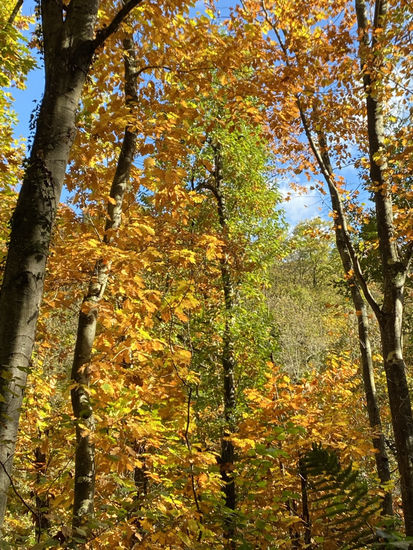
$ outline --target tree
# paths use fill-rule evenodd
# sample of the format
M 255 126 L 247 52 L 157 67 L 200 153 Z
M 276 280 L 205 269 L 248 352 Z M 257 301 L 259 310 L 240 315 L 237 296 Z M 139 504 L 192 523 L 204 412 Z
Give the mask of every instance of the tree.
M 236 499 L 236 460 L 232 435 L 237 431 L 238 400 L 246 386 L 262 382 L 270 353 L 267 339 L 270 327 L 263 326 L 262 343 L 259 334 L 261 326 L 250 324 L 247 314 L 248 307 L 253 311 L 263 297 L 259 289 L 251 290 L 256 284 L 265 285 L 265 267 L 271 260 L 276 247 L 274 238 L 279 232 L 279 215 L 275 209 L 278 197 L 270 182 L 270 160 L 260 128 L 238 119 L 236 125 L 227 111 L 224 102 L 215 97 L 217 82 L 215 73 L 212 89 L 197 106 L 197 118 L 189 129 L 186 140 L 195 139 L 186 157 L 179 159 L 179 165 L 183 167 L 189 191 L 193 196 L 194 205 L 188 221 L 181 214 L 183 227 L 177 232 L 177 242 L 182 242 L 185 249 L 181 251 L 181 270 L 169 272 L 165 302 L 171 304 L 185 291 L 181 301 L 189 302 L 194 293 L 200 303 L 190 314 L 177 310 L 175 320 L 165 313 L 161 316 L 169 323 L 169 339 L 185 346 L 192 354 L 189 366 L 178 370 L 190 404 L 194 403 L 196 424 L 200 434 L 208 434 L 214 448 L 219 441 L 219 465 L 223 486 L 224 503 L 218 501 L 223 527 L 223 539 L 225 547 L 234 549 L 238 540 L 237 527 L 238 507 Z M 168 134 L 159 136 L 156 146 L 159 156 L 153 170 L 156 179 L 160 178 L 160 189 L 165 190 L 174 161 L 162 156 L 163 144 L 168 138 Z M 214 411 L 215 424 L 201 425 L 198 419 L 205 415 L 205 408 Z M 178 128 L 183 124 L 176 115 L 173 119 Z M 201 490 L 199 499 L 201 510 L 204 496 Z M 193 258 L 185 271 L 186 258 Z M 202 524 L 209 522 L 207 515 L 202 517 Z M 163 209 L 171 210 L 171 205 L 163 204 Z M 260 343 L 265 350 L 257 348 Z M 172 209 L 171 214 L 175 218 L 176 214 Z
M 369 426 L 361 403 L 365 401 L 354 350 L 356 316 L 347 311 L 354 285 L 362 294 L 362 281 L 346 268 L 345 280 L 337 275 L 340 259 L 330 239 L 330 225 L 316 219 L 297 227 L 285 250 L 279 240 L 284 231 L 273 174 L 300 176 L 305 170 L 313 181 L 320 169 L 316 153 L 332 167 L 328 183 L 338 189 L 337 213 L 332 220 L 338 243 L 353 263 L 347 238 L 369 220 L 355 207 L 346 228 L 336 215 L 355 206 L 341 191 L 335 167 L 347 159 L 346 147 L 354 132 L 360 152 L 368 143 L 358 115 L 364 91 L 355 87 L 352 71 L 358 64 L 354 11 L 348 1 L 268 4 L 246 0 L 222 26 L 211 7 L 194 17 L 183 18 L 182 4 L 167 0 L 162 5 L 145 3 L 143 17 L 124 21 L 124 32 L 105 41 L 105 55 L 96 55 L 84 84 L 76 117 L 77 135 L 73 144 L 65 182 L 72 197 L 59 210 L 52 238 L 31 377 L 23 403 L 12 490 L 4 539 L 14 547 L 84 545 L 92 548 L 199 549 L 339 547 L 361 534 L 360 521 L 372 532 L 382 523 L 378 511 L 363 517 L 363 507 L 356 508 L 359 487 L 354 478 L 363 479 L 363 496 L 384 496 L 375 473 L 377 422 Z M 404 248 L 408 236 L 404 199 L 398 194 L 397 241 Z M 136 60 L 126 76 L 131 87 L 124 98 L 123 56 L 133 34 Z M 113 6 L 101 4 L 98 25 L 111 25 Z M 81 4 L 82 0 L 72 0 L 64 10 L 63 28 Z M 44 0 L 43 13 L 59 11 L 58 5 Z M 288 352 L 299 347 L 289 377 Z M 367 286 L 376 298 L 383 280 Z M 49 64 L 48 77 L 66 72 Z M 385 405 L 380 412 L 386 427 L 389 414 Z M 321 480 L 329 470 L 332 488 Z M 324 455 L 325 469 L 313 468 Z M 360 233 L 354 250 L 363 251 Z M 328 515 L 316 501 L 329 503 Z M 322 94 L 313 91 L 323 78 Z M 405 158 L 398 144 L 397 160 Z M 311 449 L 319 450 L 308 464 Z M 366 349 L 369 339 L 359 336 Z
M 222 244 L 219 259 L 220 276 L 223 295 L 223 319 L 221 361 L 223 376 L 224 425 L 221 440 L 220 467 L 225 498 L 224 543 L 225 548 L 236 549 L 237 539 L 236 456 L 232 435 L 237 432 L 237 405 L 239 390 L 236 386 L 235 380 L 244 359 L 237 348 L 237 340 L 235 328 L 244 297 L 242 293 L 242 282 L 248 272 L 257 268 L 256 260 L 261 257 L 261 269 L 264 276 L 265 254 L 270 251 L 265 249 L 264 238 L 269 238 L 271 231 L 276 232 L 277 216 L 275 209 L 277 196 L 264 175 L 270 169 L 264 165 L 270 160 L 256 130 L 241 124 L 239 128 L 212 127 L 206 136 L 204 148 L 196 160 L 191 183 L 198 189 L 210 193 L 214 199 L 219 230 L 218 234 Z M 204 165 L 200 172 L 195 167 L 200 164 Z M 265 221 L 258 220 L 265 213 Z M 217 103 L 218 112 L 223 109 Z M 221 119 L 225 122 L 225 115 L 221 114 Z M 257 255 L 254 259 L 254 247 Z
M 43 287 L 46 262 L 54 220 L 70 152 L 76 132 L 75 116 L 84 83 L 96 52 L 115 31 L 140 0 L 130 0 L 122 5 L 106 26 L 96 32 L 100 1 L 76 1 L 60 6 L 52 0 L 44 0 L 41 4 L 41 15 L 43 50 L 45 65 L 45 90 L 36 125 L 36 131 L 16 208 L 12 217 L 10 241 L 0 297 L 0 341 L 2 374 L 0 392 L 3 400 L 0 406 L 1 427 L 0 432 L 1 449 L 0 460 L 2 467 L 0 474 L 0 527 L 3 523 L 23 393 L 26 385 Z
M 386 77 L 382 78 L 380 72 L 385 64 L 384 45 L 379 33 L 387 34 L 395 31 L 386 27 L 390 6 L 388 2 L 377 0 L 374 4 L 374 20 L 372 26 L 368 24 L 367 3 L 362 0 L 355 0 L 359 37 L 359 55 L 366 101 L 367 127 L 369 158 L 370 183 L 375 203 L 379 247 L 383 280 L 383 302 L 380 307 L 367 291 L 364 278 L 356 260 L 353 261 L 356 274 L 366 292 L 366 297 L 375 312 L 380 328 L 384 366 L 387 379 L 387 385 L 397 452 L 398 465 L 401 478 L 401 488 L 406 534 L 413 537 L 413 418 L 402 343 L 403 305 L 404 288 L 413 252 L 413 244 L 410 240 L 405 247 L 396 240 L 397 229 L 393 217 L 393 203 L 392 176 L 387 169 L 385 148 L 385 114 L 389 99 L 384 89 Z M 396 67 L 392 64 L 389 72 L 394 71 Z M 372 56 L 376 56 L 376 62 L 372 61 Z
M 411 255 L 411 245 L 398 223 L 406 217 L 402 214 L 393 219 L 393 195 L 403 196 L 405 192 L 399 176 L 386 164 L 391 157 L 385 130 L 386 120 L 390 120 L 392 101 L 399 98 L 405 112 L 408 108 L 406 91 L 401 80 L 408 71 L 409 56 L 405 56 L 407 15 L 406 6 L 396 6 L 391 12 L 386 2 L 374 2 L 375 16 L 371 25 L 368 21 L 366 3 L 356 3 L 356 10 L 347 2 L 336 3 L 332 12 L 322 1 L 303 7 L 301 20 L 297 20 L 296 5 L 281 13 L 278 4 L 247 3 L 247 18 L 261 17 L 266 26 L 264 30 L 275 33 L 263 40 L 269 66 L 282 76 L 277 102 L 270 112 L 279 151 L 291 156 L 291 147 L 296 152 L 296 173 L 306 172 L 309 178 L 319 171 L 325 180 L 331 198 L 337 244 L 359 317 L 359 332 L 371 423 L 380 426 L 377 404 L 373 402 L 375 390 L 371 374 L 371 360 L 368 356 L 366 302 L 372 307 L 380 327 L 383 355 L 397 447 L 407 534 L 412 531 L 411 472 L 406 460 L 410 456 L 411 410 L 401 345 L 403 292 Z M 374 195 L 376 223 L 380 227 L 378 240 L 383 278 L 382 305 L 377 302 L 362 271 L 351 237 L 351 230 L 346 218 L 346 208 L 352 208 L 362 220 L 362 208 L 351 200 L 351 193 L 343 189 L 344 179 L 340 172 L 351 159 L 355 149 L 364 160 L 354 162 L 365 169 L 359 182 Z M 282 108 L 291 113 L 289 124 L 294 135 L 287 152 L 278 127 L 276 116 Z M 380 459 L 378 464 L 384 480 L 389 475 L 382 436 L 377 442 Z M 359 95 L 362 88 L 367 97 L 366 115 L 361 126 L 358 118 L 364 98 Z M 397 167 L 408 166 L 408 150 L 404 146 Z M 358 89 L 354 82 L 354 71 L 361 59 L 361 69 Z M 357 14 L 360 48 L 355 37 L 357 33 L 354 23 Z M 307 152 L 300 136 L 305 136 L 309 145 Z M 296 82 L 286 89 L 285 82 Z M 409 134 L 406 127 L 400 134 Z M 368 159 L 361 156 L 368 150 Z M 333 12 L 338 18 L 332 23 Z M 365 173 L 368 164 L 370 174 Z M 326 40 L 330 47 L 325 50 Z M 267 88 L 272 85 L 268 79 Z
M 74 414 L 77 420 L 76 431 L 75 479 L 73 521 L 74 528 L 84 528 L 93 516 L 95 484 L 95 467 L 93 435 L 95 422 L 88 390 L 90 383 L 89 365 L 96 332 L 99 303 L 104 295 L 110 272 L 110 262 L 102 258 L 95 263 L 87 292 L 84 298 L 80 311 L 71 377 L 76 386 L 71 391 Z M 108 210 L 103 243 L 108 244 L 113 240 L 115 232 L 121 224 L 122 206 L 125 194 L 128 188 L 130 173 L 135 154 L 137 137 L 131 126 L 126 126 L 125 132 L 116 170 L 111 187 L 108 202 Z M 131 110 L 132 103 L 137 100 L 136 67 L 136 55 L 133 39 L 129 37 L 122 40 L 125 53 L 125 102 Z

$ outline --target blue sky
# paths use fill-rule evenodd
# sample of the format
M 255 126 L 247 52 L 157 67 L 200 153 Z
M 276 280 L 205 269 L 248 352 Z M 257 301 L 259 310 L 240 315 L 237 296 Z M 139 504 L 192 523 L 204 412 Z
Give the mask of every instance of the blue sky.
M 27 85 L 25 90 L 19 90 L 13 89 L 12 93 L 15 100 L 15 110 L 18 115 L 19 122 L 15 130 L 16 137 L 22 136 L 26 138 L 30 135 L 29 127 L 31 115 L 37 104 L 41 99 L 43 93 L 44 81 L 42 62 L 38 56 L 38 67 L 30 72 L 27 79 Z M 33 0 L 24 0 L 22 9 L 23 15 L 33 15 L 35 4 Z M 27 35 L 29 37 L 33 29 L 32 28 Z

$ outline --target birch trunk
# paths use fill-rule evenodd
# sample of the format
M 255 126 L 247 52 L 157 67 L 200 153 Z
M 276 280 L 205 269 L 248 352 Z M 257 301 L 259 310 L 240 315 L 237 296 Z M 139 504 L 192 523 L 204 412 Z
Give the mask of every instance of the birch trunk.
M 76 384 L 71 393 L 73 410 L 76 420 L 76 441 L 73 520 L 73 529 L 85 527 L 94 514 L 95 472 L 95 452 L 93 438 L 95 424 L 92 405 L 87 388 L 90 384 L 90 376 L 89 367 L 96 330 L 100 302 L 104 295 L 110 272 L 110 263 L 100 258 L 96 263 L 79 315 L 77 336 L 71 375 L 72 381 Z M 129 183 L 130 173 L 136 150 L 137 134 L 127 127 L 125 133 L 114 178 L 110 190 L 110 196 L 115 203 L 108 202 L 106 226 L 103 241 L 108 244 L 113 237 L 113 230 L 120 228 L 123 199 Z M 136 73 L 136 54 L 132 37 L 123 41 L 125 52 L 125 88 L 126 104 L 130 106 L 137 98 Z
M 53 225 L 60 196 L 70 152 L 76 132 L 75 116 L 83 85 L 89 71 L 94 53 L 117 28 L 123 19 L 140 0 L 131 0 L 125 3 L 109 25 L 95 34 L 99 0 L 72 0 L 65 14 L 62 4 L 53 0 L 42 0 L 40 4 L 41 11 L 45 72 L 45 89 L 36 126 L 34 139 L 16 208 L 11 221 L 11 236 L 0 297 L 0 462 L 4 467 L 0 468 L 0 529 L 3 524 L 22 401 L 28 375 L 44 281 L 45 269 Z

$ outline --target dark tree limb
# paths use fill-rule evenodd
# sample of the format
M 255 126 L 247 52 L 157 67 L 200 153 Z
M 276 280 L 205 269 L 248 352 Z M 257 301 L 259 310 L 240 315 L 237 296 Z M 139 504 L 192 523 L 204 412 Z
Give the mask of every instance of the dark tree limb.
M 15 7 L 13 9 L 12 13 L 11 13 L 7 22 L 8 25 L 13 25 L 14 22 L 19 12 L 19 11 L 23 4 L 23 0 L 18 0 L 16 3 Z
M 109 25 L 97 31 L 96 37 L 93 42 L 93 49 L 96 51 L 111 35 L 115 33 L 121 24 L 128 15 L 132 10 L 143 2 L 143 0 L 129 0 L 124 3 L 122 7 L 118 12 L 113 18 Z

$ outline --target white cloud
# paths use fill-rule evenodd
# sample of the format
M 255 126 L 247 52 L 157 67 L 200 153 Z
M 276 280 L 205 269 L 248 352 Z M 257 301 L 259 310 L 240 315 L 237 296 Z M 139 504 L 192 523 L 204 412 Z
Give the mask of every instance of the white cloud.
M 296 191 L 286 182 L 281 182 L 279 185 L 279 190 L 284 200 L 281 202 L 280 207 L 285 213 L 285 218 L 289 225 L 294 226 L 303 221 L 309 219 L 319 216 L 327 218 L 328 214 L 328 210 L 319 192 L 315 189 L 310 189 L 309 185 L 303 186 L 303 191 Z

